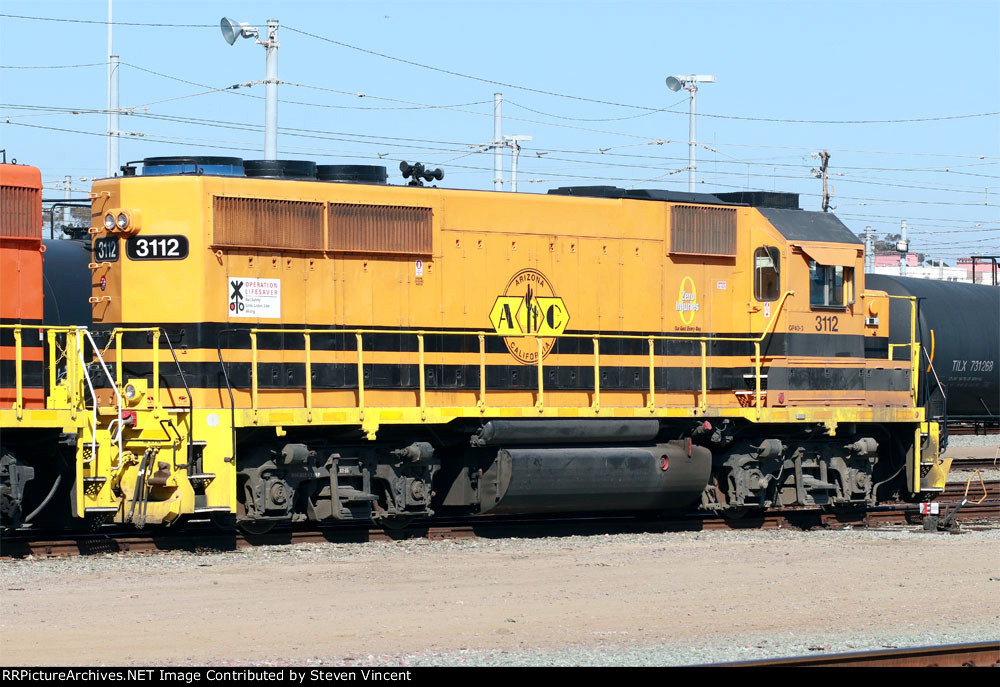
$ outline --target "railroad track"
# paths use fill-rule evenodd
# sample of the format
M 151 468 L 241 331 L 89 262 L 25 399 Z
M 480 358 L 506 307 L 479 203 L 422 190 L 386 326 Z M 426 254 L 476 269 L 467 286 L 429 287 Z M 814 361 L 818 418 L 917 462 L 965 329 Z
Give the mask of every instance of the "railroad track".
M 993 458 L 960 458 L 954 459 L 950 471 L 977 470 L 1000 469 L 1000 456 Z
M 277 529 L 263 536 L 222 531 L 210 526 L 142 533 L 131 530 L 109 528 L 105 531 L 69 537 L 47 538 L 42 533 L 18 533 L 2 538 L 0 558 L 18 558 L 30 556 L 69 556 L 132 552 L 201 551 L 223 551 L 256 546 L 335 542 L 354 543 L 420 538 L 435 540 L 474 538 L 502 538 L 748 529 L 832 529 L 922 525 L 924 519 L 917 504 L 896 504 L 849 511 L 828 512 L 815 508 L 799 508 L 761 514 L 749 513 L 738 519 L 702 514 L 690 514 L 660 518 L 640 516 L 563 517 L 489 516 L 434 521 L 426 525 L 389 530 L 367 524 L 338 524 L 320 527 Z M 1000 481 L 988 481 L 987 499 L 978 505 L 974 503 L 983 493 L 970 489 L 970 502 L 958 512 L 957 520 L 967 526 L 1000 522 Z M 948 513 L 965 494 L 965 483 L 950 483 L 941 498 L 941 515 Z
M 962 435 L 963 436 L 969 435 L 980 436 L 995 436 L 1000 433 L 1000 428 L 994 427 L 970 427 L 967 425 L 955 425 L 948 427 L 948 434 L 956 436 Z
M 711 666 L 747 667 L 780 666 L 823 667 L 1000 667 L 1000 641 L 911 648 L 899 648 L 871 651 L 759 660 L 717 664 Z

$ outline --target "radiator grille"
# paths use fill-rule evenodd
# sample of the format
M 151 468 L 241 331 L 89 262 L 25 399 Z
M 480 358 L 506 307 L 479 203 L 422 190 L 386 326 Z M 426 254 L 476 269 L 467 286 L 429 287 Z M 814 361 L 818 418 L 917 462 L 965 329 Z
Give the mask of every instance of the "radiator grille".
M 324 251 L 324 203 L 312 202 L 250 198 L 214 197 L 214 227 L 213 244 L 221 246 L 312 251 Z
M 428 255 L 432 253 L 432 209 L 425 207 L 411 207 L 331 203 L 329 207 L 329 250 L 339 252 L 354 252 Z
M 40 189 L 9 186 L 0 186 L 0 238 L 41 239 L 42 231 L 41 227 L 42 223 Z
M 678 205 L 671 208 L 670 239 L 670 253 L 677 253 L 703 255 L 736 256 L 736 208 L 715 208 Z

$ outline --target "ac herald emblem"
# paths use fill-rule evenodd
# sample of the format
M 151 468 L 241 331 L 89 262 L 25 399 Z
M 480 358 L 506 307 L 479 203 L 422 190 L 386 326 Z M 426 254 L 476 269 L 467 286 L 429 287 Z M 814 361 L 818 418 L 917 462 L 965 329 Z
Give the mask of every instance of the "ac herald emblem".
M 496 332 L 505 336 L 505 342 L 510 354 L 525 365 L 538 362 L 538 338 L 542 339 L 542 358 L 546 357 L 554 345 L 555 337 L 563 333 L 569 320 L 569 315 L 563 300 L 555 294 L 550 281 L 539 271 L 529 268 L 517 272 L 506 286 L 503 295 L 498 296 L 490 313 L 490 319 Z

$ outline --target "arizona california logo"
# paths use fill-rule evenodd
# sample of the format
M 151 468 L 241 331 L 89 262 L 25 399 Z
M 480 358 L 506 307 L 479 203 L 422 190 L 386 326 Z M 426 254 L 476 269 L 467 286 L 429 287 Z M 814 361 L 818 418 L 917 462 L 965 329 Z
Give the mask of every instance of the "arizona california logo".
M 505 342 L 509 352 L 523 364 L 537 363 L 539 351 L 538 341 L 541 337 L 541 350 L 543 358 L 548 355 L 555 343 L 555 337 L 564 331 L 569 320 L 569 314 L 562 299 L 556 295 L 550 281 L 538 270 L 528 268 L 517 272 L 508 283 L 502 295 L 498 296 L 490 313 L 490 319 L 497 333 L 505 335 Z

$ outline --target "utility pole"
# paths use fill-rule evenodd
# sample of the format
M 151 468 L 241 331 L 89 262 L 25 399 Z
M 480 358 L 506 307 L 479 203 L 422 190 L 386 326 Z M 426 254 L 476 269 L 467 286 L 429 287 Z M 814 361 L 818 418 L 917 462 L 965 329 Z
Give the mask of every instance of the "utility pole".
M 64 193 L 64 199 L 68 201 L 71 197 L 72 183 L 72 178 L 69 174 L 64 177 L 63 187 Z M 72 210 L 68 205 L 64 205 L 62 209 L 62 220 L 64 227 L 72 222 Z
M 502 94 L 497 91 L 494 95 L 494 136 L 491 146 L 494 151 L 494 190 L 498 191 L 502 190 L 502 149 L 504 145 L 502 133 Z
M 826 149 L 819 153 L 814 153 L 810 156 L 819 158 L 821 163 L 819 171 L 814 168 L 812 171 L 814 176 L 822 179 L 822 212 L 829 212 L 830 204 L 830 195 L 828 189 L 828 167 L 830 156 Z
M 531 141 L 533 136 L 523 135 L 504 136 L 504 142 L 512 148 L 511 184 L 511 192 L 517 192 L 517 178 L 518 160 L 521 147 L 520 141 Z
M 828 188 L 828 166 L 830 155 L 826 150 L 823 150 L 821 154 L 821 168 L 823 187 L 823 204 L 822 208 L 824 212 L 829 212 L 830 202 L 830 198 Z
M 896 243 L 897 252 L 901 253 L 900 270 L 900 276 L 906 276 L 908 252 L 907 227 L 906 219 L 901 220 L 901 240 Z
M 874 241 L 871 227 L 866 225 L 865 232 L 865 272 L 874 272 Z

